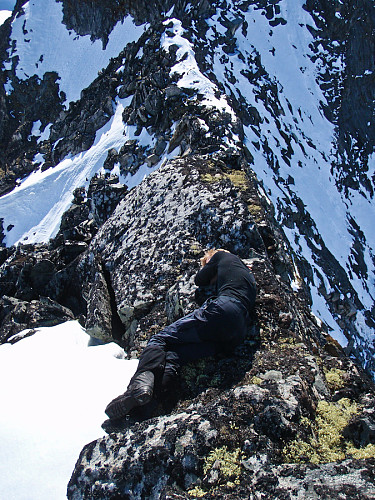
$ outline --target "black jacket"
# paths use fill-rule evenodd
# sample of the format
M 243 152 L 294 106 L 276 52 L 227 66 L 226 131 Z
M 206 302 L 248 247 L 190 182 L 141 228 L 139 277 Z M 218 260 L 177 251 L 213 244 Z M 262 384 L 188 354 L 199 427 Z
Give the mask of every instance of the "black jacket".
M 241 301 L 250 313 L 253 310 L 256 293 L 256 286 L 254 278 L 248 267 L 244 264 L 240 258 L 230 253 L 222 251 L 219 251 L 213 255 L 209 261 L 197 274 L 195 278 L 195 284 L 198 286 L 208 286 L 216 278 L 216 287 L 218 296 L 223 295 L 233 297 Z

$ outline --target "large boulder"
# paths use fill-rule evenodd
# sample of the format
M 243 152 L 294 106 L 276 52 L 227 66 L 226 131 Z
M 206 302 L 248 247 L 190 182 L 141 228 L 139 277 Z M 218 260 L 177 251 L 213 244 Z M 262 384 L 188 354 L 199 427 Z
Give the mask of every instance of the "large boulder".
M 136 337 L 145 337 L 165 321 L 165 298 L 178 294 L 179 313 L 188 312 L 195 305 L 191 300 L 194 295 L 193 277 L 199 267 L 199 257 L 208 246 L 224 247 L 247 259 L 257 253 L 265 253 L 264 244 L 250 211 L 252 205 L 261 203 L 254 199 L 254 189 L 245 172 L 228 168 L 222 160 L 204 156 L 193 156 L 188 158 L 171 161 L 149 176 L 123 199 L 112 216 L 101 228 L 84 255 L 78 268 L 82 278 L 86 277 L 86 289 L 97 289 L 98 277 L 97 272 L 90 278 L 94 260 L 100 258 L 103 265 L 103 273 L 108 272 L 107 283 L 113 292 L 114 301 L 113 305 L 114 313 L 121 319 L 125 329 L 122 339 L 125 348 L 132 349 L 137 342 Z M 100 317 L 93 318 L 90 311 L 95 311 L 99 305 L 92 306 L 91 301 L 97 299 L 94 293 L 88 300 L 87 324 L 93 329 L 95 321 L 101 321 Z M 97 324 L 97 330 L 105 330 L 106 326 Z
M 255 179 L 247 171 L 230 169 L 219 156 L 191 156 L 169 162 L 128 193 L 98 233 L 81 259 L 78 268 L 83 277 L 96 258 L 102 263 L 102 274 L 112 292 L 111 311 L 123 322 L 124 332 L 120 340 L 130 355 L 137 356 L 151 335 L 175 317 L 195 307 L 193 277 L 199 266 L 199 258 L 207 246 L 225 247 L 241 256 L 251 267 L 258 285 L 256 312 L 246 340 L 229 356 L 202 360 L 184 367 L 178 389 L 168 400 L 133 412 L 124 421 L 103 423 L 108 435 L 89 444 L 82 450 L 68 486 L 68 499 L 97 498 L 157 499 L 218 498 L 302 498 L 301 487 L 312 498 L 321 498 L 322 492 L 341 498 L 372 498 L 375 490 L 374 465 L 374 388 L 370 380 L 357 368 L 340 347 L 321 327 L 310 311 L 303 284 L 297 288 L 279 231 L 258 191 Z M 100 282 L 94 273 L 93 287 Z

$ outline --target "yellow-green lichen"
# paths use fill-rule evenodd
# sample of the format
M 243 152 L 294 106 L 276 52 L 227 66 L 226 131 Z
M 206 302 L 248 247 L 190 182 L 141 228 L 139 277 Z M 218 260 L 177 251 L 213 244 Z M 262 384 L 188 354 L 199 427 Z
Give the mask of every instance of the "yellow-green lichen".
M 366 447 L 362 448 L 357 448 L 353 445 L 349 445 L 347 448 L 347 454 L 351 456 L 356 459 L 360 459 L 373 458 L 375 457 L 375 445 L 373 444 L 368 444 Z
M 332 368 L 332 369 L 326 372 L 325 374 L 326 380 L 328 385 L 331 390 L 337 390 L 345 386 L 345 371 L 336 368 Z
M 259 205 L 252 204 L 248 204 L 248 209 L 251 214 L 255 217 L 261 216 L 263 213 L 263 208 Z
M 224 178 L 228 178 L 234 186 L 242 190 L 247 189 L 248 185 L 248 180 L 247 176 L 245 172 L 241 170 L 235 170 L 230 173 L 217 174 L 213 175 L 209 173 L 203 174 L 201 176 L 201 181 L 209 183 L 218 182 Z
M 188 491 L 189 496 L 197 498 L 205 497 L 204 496 L 208 493 L 202 489 L 198 486 Z
M 285 337 L 279 339 L 278 348 L 281 349 L 304 349 L 305 345 L 297 340 L 295 337 Z
M 306 428 L 307 429 L 311 429 L 312 423 L 312 421 L 306 417 L 301 417 L 300 421 L 300 425 Z
M 248 186 L 248 180 L 247 176 L 245 172 L 241 170 L 235 170 L 230 173 L 224 175 L 231 180 L 232 184 L 240 189 L 246 189 Z
M 260 385 L 263 381 L 260 377 L 254 376 L 250 379 L 250 382 L 251 384 Z
M 224 485 L 230 488 L 233 488 L 240 483 L 240 476 L 242 468 L 241 462 L 244 457 L 242 451 L 238 448 L 232 451 L 228 451 L 227 446 L 213 449 L 204 460 L 203 471 L 205 475 L 209 473 L 212 468 L 219 472 L 219 478 L 215 484 L 214 489 Z M 188 490 L 189 496 L 197 498 L 204 497 L 209 491 L 212 493 L 211 488 L 205 490 L 198 486 Z
M 291 463 L 300 463 L 304 462 L 321 463 L 327 463 L 345 459 L 347 457 L 352 456 L 356 458 L 364 458 L 375 457 L 375 445 L 368 445 L 364 448 L 356 448 L 352 442 L 343 438 L 343 430 L 348 424 L 352 416 L 359 412 L 358 405 L 345 397 L 336 403 L 324 401 L 319 402 L 316 412 L 316 418 L 308 426 L 307 419 L 300 423 L 309 431 L 311 431 L 311 436 L 306 441 L 302 440 L 295 440 L 287 444 L 283 451 L 285 461 Z
M 251 204 L 247 204 L 248 210 L 255 222 L 260 223 L 264 218 L 264 212 L 263 208 L 258 205 Z
M 238 448 L 232 451 L 228 451 L 227 447 L 223 445 L 223 447 L 212 450 L 205 460 L 203 468 L 205 475 L 214 466 L 219 469 L 222 480 L 229 486 L 232 484 L 239 484 L 239 479 L 241 472 L 241 461 L 243 457 L 241 450 Z
M 323 456 L 325 461 L 330 462 L 345 458 L 345 444 L 342 435 L 343 430 L 349 422 L 351 417 L 358 412 L 358 408 L 355 402 L 351 402 L 348 398 L 342 398 L 337 404 L 324 401 L 319 402 L 317 409 L 316 425 L 317 425 L 316 435 L 319 446 L 317 451 L 313 455 L 313 462 L 318 463 Z
M 194 255 L 198 255 L 202 253 L 202 248 L 199 244 L 195 243 L 192 243 L 189 248 L 189 252 Z
M 216 182 L 220 181 L 223 177 L 223 176 L 219 174 L 215 174 L 214 176 L 211 174 L 207 173 L 201 175 L 201 179 L 203 182 L 210 183 Z

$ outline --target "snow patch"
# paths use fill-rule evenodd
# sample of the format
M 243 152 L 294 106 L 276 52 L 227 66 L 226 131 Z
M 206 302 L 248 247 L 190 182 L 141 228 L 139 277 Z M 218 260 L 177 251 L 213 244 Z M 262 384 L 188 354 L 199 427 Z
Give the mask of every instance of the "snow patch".
M 202 104 L 207 106 L 216 108 L 222 112 L 228 112 L 234 120 L 236 118 L 231 107 L 229 105 L 225 96 L 216 97 L 219 93 L 217 87 L 206 77 L 202 74 L 195 59 L 195 55 L 192 44 L 183 36 L 184 32 L 181 21 L 176 19 L 169 19 L 163 23 L 166 24 L 173 23 L 173 27 L 168 29 L 169 34 L 163 34 L 161 40 L 161 46 L 168 52 L 170 46 L 175 45 L 179 47 L 176 54 L 178 62 L 171 68 L 171 75 L 178 74 L 180 78 L 177 84 L 180 88 L 195 89 L 203 95 Z
M 0 439 L 2 444 L 0 448 L 0 498 L 12 500 L 27 500 L 32 499 L 45 500 L 66 498 L 66 487 L 80 452 L 85 444 L 104 435 L 101 424 L 106 418 L 104 410 L 109 401 L 124 391 L 137 366 L 138 360 L 125 360 L 125 352 L 116 344 L 89 346 L 90 338 L 76 320 L 49 328 L 41 328 L 33 335 L 13 344 L 0 344 L 0 378 L 8 382 L 0 385 L 0 398 L 2 405 L 0 416 Z

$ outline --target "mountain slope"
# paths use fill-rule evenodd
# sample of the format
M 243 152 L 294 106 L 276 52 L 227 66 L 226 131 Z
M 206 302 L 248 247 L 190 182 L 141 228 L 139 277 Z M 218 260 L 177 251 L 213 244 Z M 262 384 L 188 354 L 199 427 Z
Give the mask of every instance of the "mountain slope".
M 176 154 L 224 150 L 230 163 L 243 153 L 257 175 L 281 225 L 296 264 L 296 276 L 288 276 L 293 282 L 304 281 L 311 291 L 313 312 L 326 324 L 329 331 L 371 371 L 374 351 L 373 337 L 374 279 L 373 183 L 374 177 L 373 138 L 371 133 L 372 91 L 371 26 L 375 15 L 369 1 L 348 6 L 297 2 L 219 2 L 215 4 L 180 2 L 169 13 L 171 20 L 161 20 L 171 6 L 163 3 L 153 25 L 147 5 L 140 3 L 135 12 L 125 2 L 114 12 L 107 3 L 93 9 L 46 1 L 26 3 L 11 25 L 10 42 L 4 69 L 6 95 L 3 125 L 4 159 L 2 189 L 8 191 L 32 170 L 37 171 L 0 200 L 6 243 L 45 241 L 56 234 L 61 216 L 71 202 L 73 189 L 87 185 L 93 174 L 104 169 L 123 174 L 122 181 L 132 187 L 146 174 Z M 28 95 L 36 96 L 35 106 L 23 107 Z M 44 23 L 42 12 L 49 15 L 49 23 Z M 34 214 L 23 209 L 32 203 Z M 134 26 L 129 9 L 140 25 Z M 357 58 L 358 50 L 366 45 L 366 50 Z M 38 190 L 42 202 L 34 201 Z
M 227 359 L 216 359 L 186 367 L 176 399 L 107 430 L 111 434 L 84 447 L 68 488 L 69 498 L 88 498 L 92 492 L 104 499 L 119 496 L 184 498 L 203 495 L 209 498 L 247 498 L 259 491 L 274 498 L 295 497 L 303 475 L 312 498 L 318 498 L 322 487 L 332 496 L 374 495 L 374 387 L 366 374 L 374 375 L 374 214 L 373 59 L 374 6 L 370 0 L 347 2 L 284 0 L 216 0 L 140 2 L 19 0 L 12 16 L 1 27 L 0 145 L 0 212 L 4 246 L 0 249 L 1 343 L 8 343 L 20 329 L 54 325 L 76 317 L 99 342 L 116 341 L 135 359 L 151 334 L 194 307 L 192 279 L 205 248 L 219 246 L 237 253 L 252 266 L 259 288 L 254 324 L 244 345 Z M 331 484 L 318 479 L 326 472 L 336 478 Z

